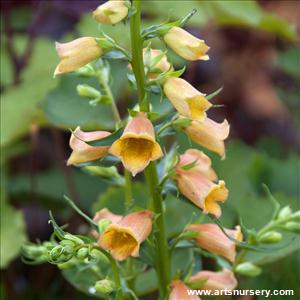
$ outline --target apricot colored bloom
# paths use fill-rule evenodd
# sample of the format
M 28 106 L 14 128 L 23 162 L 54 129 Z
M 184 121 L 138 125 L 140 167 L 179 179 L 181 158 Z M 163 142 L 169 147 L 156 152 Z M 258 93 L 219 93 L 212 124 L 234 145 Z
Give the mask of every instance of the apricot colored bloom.
M 116 222 L 111 224 L 106 228 L 104 232 L 100 237 L 98 241 L 99 246 L 106 250 L 110 251 L 111 255 L 117 260 L 121 261 L 125 259 L 130 256 L 137 257 L 139 256 L 139 252 L 140 244 L 148 237 L 151 232 L 152 228 L 152 223 L 153 213 L 150 211 L 145 210 L 145 211 L 131 213 Z
M 102 55 L 103 51 L 96 41 L 94 37 L 82 37 L 67 43 L 60 43 L 56 42 L 56 49 L 59 56 L 61 60 L 55 70 L 54 76 L 59 74 L 66 73 L 73 71 L 91 62 L 96 59 Z
M 196 121 L 192 121 L 189 125 L 184 128 L 184 130 L 189 137 L 196 143 L 201 145 L 212 151 L 218 153 L 223 159 L 225 156 L 225 149 L 224 140 L 229 136 L 230 127 L 226 119 L 222 123 L 218 123 L 208 118 L 201 122 Z
M 163 38 L 166 44 L 175 52 L 180 56 L 187 60 L 191 61 L 200 60 L 208 60 L 209 56 L 206 54 L 210 47 L 207 46 L 204 40 L 199 39 L 195 37 L 183 29 L 179 27 L 174 26 L 165 34 Z
M 145 113 L 140 113 L 135 117 L 129 121 L 121 137 L 116 141 L 112 145 L 109 150 L 111 154 L 121 159 L 122 162 L 125 168 L 131 172 L 134 176 L 145 169 L 149 163 L 149 162 L 157 159 L 164 155 L 159 144 L 155 140 L 155 135 L 154 128 L 150 120 L 146 117 Z
M 167 97 L 176 109 L 182 116 L 195 120 L 203 121 L 206 117 L 206 111 L 213 105 L 205 98 L 205 94 L 203 94 L 196 89 L 186 81 L 184 79 L 172 77 L 166 79 L 164 86 L 164 92 Z
M 125 18 L 128 14 L 128 7 L 125 2 L 130 2 L 123 0 L 110 0 L 105 3 L 97 7 L 97 8 L 94 12 L 93 10 L 93 15 L 96 21 L 100 23 L 107 24 L 115 24 L 119 22 Z
M 77 127 L 71 136 L 69 144 L 72 150 L 73 150 L 67 162 L 67 165 L 71 165 L 76 164 L 87 162 L 99 159 L 108 154 L 109 146 L 98 146 L 94 147 L 87 144 L 86 142 L 97 140 L 104 138 L 111 134 L 110 132 L 104 131 L 85 132 L 81 131 L 80 127 Z
M 102 209 L 96 213 L 93 219 L 96 223 L 100 222 L 102 220 L 106 219 L 112 222 L 112 223 L 116 223 L 121 220 L 123 216 L 121 215 L 115 214 L 108 210 L 107 208 L 104 208 Z
M 236 253 L 236 243 L 229 239 L 216 224 L 193 224 L 187 227 L 188 231 L 193 231 L 198 232 L 198 236 L 194 239 L 199 247 L 213 253 L 224 257 L 233 263 L 235 261 Z M 242 241 L 243 237 L 240 226 L 236 226 L 234 230 L 228 229 L 224 229 L 227 235 L 239 241 Z
M 213 181 L 217 180 L 217 176 L 214 170 L 212 169 L 211 164 L 211 159 L 203 152 L 197 149 L 187 149 L 184 154 L 180 155 L 178 165 L 177 163 L 176 171 L 177 175 L 182 173 L 187 174 L 191 172 L 197 172 L 204 175 L 208 179 Z M 188 170 L 184 170 L 183 167 L 188 165 L 192 163 L 194 163 L 194 166 Z
M 228 191 L 223 180 L 220 180 L 217 184 L 211 181 L 201 174 L 197 172 L 189 172 L 183 173 L 182 171 L 179 175 L 178 172 L 176 178 L 180 192 L 187 198 L 197 206 L 202 209 L 205 214 L 211 214 L 218 218 L 221 216 L 221 209 L 218 202 L 224 203 L 228 197 Z
M 194 295 L 189 295 L 187 291 L 189 289 L 183 282 L 179 280 L 176 280 L 171 283 L 171 291 L 168 300 L 198 300 L 200 299 L 198 296 Z
M 219 290 L 234 290 L 237 286 L 238 283 L 235 277 L 233 272 L 227 269 L 223 269 L 223 270 L 218 272 L 208 271 L 201 271 L 194 275 L 189 278 L 190 283 L 194 283 L 198 281 L 206 280 L 207 281 L 200 285 L 202 286 L 196 287 L 198 286 L 194 287 L 197 289 L 214 291 Z

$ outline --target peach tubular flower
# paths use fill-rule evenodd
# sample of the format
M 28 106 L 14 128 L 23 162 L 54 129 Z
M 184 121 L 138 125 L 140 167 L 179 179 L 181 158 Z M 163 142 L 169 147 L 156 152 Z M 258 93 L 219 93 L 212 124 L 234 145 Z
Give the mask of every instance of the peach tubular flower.
M 105 3 L 97 7 L 97 9 L 93 12 L 93 16 L 97 22 L 105 24 L 115 24 L 119 22 L 125 18 L 128 14 L 128 10 L 129 10 L 126 2 L 129 2 L 125 0 L 110 0 Z
M 177 174 L 184 173 L 182 174 L 187 174 L 190 172 L 197 172 L 202 174 L 208 179 L 213 181 L 217 180 L 217 176 L 214 170 L 212 169 L 211 164 L 211 159 L 203 152 L 199 150 L 195 149 L 187 149 L 184 154 L 180 155 L 178 164 L 176 168 L 176 172 Z M 187 171 L 182 168 L 185 166 L 191 164 L 191 163 L 195 163 L 195 164 L 191 169 L 187 170 Z
M 112 222 L 112 223 L 116 223 L 120 221 L 122 219 L 122 215 L 118 215 L 113 213 L 106 208 L 104 208 L 102 209 L 96 213 L 93 219 L 93 221 L 95 221 L 97 223 L 102 220 L 106 219 Z
M 189 289 L 183 282 L 179 280 L 176 280 L 171 283 L 171 291 L 168 300 L 198 300 L 200 299 L 198 296 L 194 295 L 189 295 L 187 290 Z
M 152 224 L 153 212 L 145 210 L 143 211 L 131 213 L 121 219 L 117 222 L 109 225 L 104 232 L 100 237 L 98 241 L 99 246 L 106 250 L 110 251 L 112 256 L 117 260 L 121 261 L 125 259 L 130 256 L 137 257 L 139 256 L 139 252 L 140 244 L 148 237 L 151 232 L 152 228 Z
M 211 214 L 218 218 L 221 216 L 221 209 L 218 202 L 225 202 L 228 197 L 228 190 L 225 185 L 225 181 L 221 180 L 217 183 L 215 183 L 208 179 L 202 174 L 198 172 L 181 172 L 176 174 L 176 178 L 179 190 L 182 194 L 197 206 L 202 209 L 205 214 Z
M 71 136 L 70 141 L 70 146 L 73 151 L 72 152 L 67 162 L 67 165 L 71 165 L 76 164 L 87 162 L 99 159 L 108 154 L 109 146 L 98 146 L 94 147 L 87 144 L 86 142 L 88 142 L 104 138 L 111 134 L 110 132 L 104 131 L 85 132 L 81 131 L 80 127 L 77 127 Z
M 122 162 L 125 168 L 131 172 L 134 176 L 138 173 L 144 170 L 150 162 L 159 158 L 163 155 L 162 149 L 155 139 L 155 134 L 153 125 L 144 113 L 140 113 L 135 117 L 129 121 L 121 137 L 116 141 L 112 145 L 109 150 L 111 154 L 121 159 Z
M 223 256 L 231 262 L 233 263 L 235 261 L 236 253 L 236 243 L 230 240 L 222 231 L 216 224 L 193 224 L 188 226 L 188 230 L 198 232 L 198 236 L 195 238 L 196 242 L 199 247 L 204 249 L 217 255 Z M 225 229 L 226 233 L 231 237 L 239 241 L 242 241 L 243 237 L 240 226 L 236 226 L 234 230 L 229 229 Z
M 184 79 L 172 77 L 166 78 L 163 88 L 165 94 L 175 108 L 182 116 L 195 120 L 203 121 L 206 117 L 206 111 L 213 105 L 205 98 L 205 94 L 203 94 L 196 89 L 186 81 Z
M 189 278 L 191 279 L 189 279 L 191 283 L 203 280 L 207 281 L 199 287 L 196 287 L 197 289 L 214 291 L 219 290 L 234 290 L 237 286 L 238 283 L 236 278 L 235 277 L 233 272 L 227 269 L 223 269 L 223 270 L 218 272 L 208 271 L 201 271 L 194 275 Z
M 225 149 L 224 140 L 229 136 L 230 127 L 226 119 L 222 123 L 218 123 L 208 118 L 201 122 L 196 121 L 192 121 L 189 125 L 184 128 L 184 130 L 189 137 L 196 143 L 201 145 L 212 151 L 218 153 L 223 159 L 225 156 Z
M 163 38 L 166 44 L 175 52 L 180 56 L 187 60 L 191 61 L 200 60 L 208 60 L 209 56 L 206 54 L 210 47 L 207 46 L 204 40 L 199 39 L 195 37 L 183 29 L 179 27 L 174 26 L 165 34 Z
M 61 60 L 55 70 L 54 76 L 59 74 L 66 73 L 73 71 L 91 62 L 102 55 L 103 51 L 96 41 L 94 37 L 82 37 L 67 43 L 60 43 L 56 42 L 56 49 L 59 56 Z

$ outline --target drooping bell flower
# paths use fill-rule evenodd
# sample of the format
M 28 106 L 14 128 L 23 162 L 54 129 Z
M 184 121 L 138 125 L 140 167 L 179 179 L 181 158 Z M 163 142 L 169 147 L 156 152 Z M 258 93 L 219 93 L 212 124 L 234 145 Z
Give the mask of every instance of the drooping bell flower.
M 199 247 L 210 252 L 224 257 L 233 263 L 235 261 L 236 253 L 236 243 L 228 238 L 216 224 L 193 224 L 188 226 L 187 230 L 198 232 L 198 236 L 194 239 Z M 226 234 L 231 237 L 238 241 L 242 241 L 243 237 L 240 226 L 236 226 L 234 230 L 229 229 L 225 229 Z
M 94 147 L 87 144 L 86 142 L 89 142 L 107 137 L 112 133 L 104 131 L 85 132 L 81 131 L 80 127 L 77 127 L 71 136 L 69 144 L 72 150 L 73 150 L 67 162 L 67 165 L 71 165 L 76 164 L 97 160 L 108 154 L 109 146 L 98 146 Z
M 197 289 L 214 291 L 221 290 L 234 290 L 237 286 L 238 283 L 236 278 L 235 277 L 233 272 L 227 269 L 223 269 L 223 270 L 218 272 L 208 271 L 201 271 L 194 275 L 189 278 L 189 282 L 194 283 L 194 288 Z M 196 281 L 197 282 L 201 282 L 202 280 L 203 282 L 199 287 L 195 286 Z
M 189 295 L 188 290 L 189 290 L 193 291 L 187 287 L 181 280 L 176 280 L 171 283 L 171 291 L 168 300 L 200 300 L 200 298 L 198 296 L 194 295 Z
M 217 176 L 211 165 L 211 159 L 203 152 L 197 149 L 189 149 L 185 151 L 185 153 L 179 156 L 179 161 L 176 167 L 176 173 L 179 174 L 183 173 L 186 174 L 192 172 L 196 172 L 202 174 L 208 179 L 213 181 L 217 180 Z M 190 164 L 193 164 L 193 166 L 188 168 L 188 170 L 183 169 Z
M 189 33 L 183 29 L 179 27 L 174 26 L 165 34 L 163 38 L 166 44 L 176 53 L 180 56 L 187 60 L 191 61 L 200 60 L 208 60 L 209 56 L 206 54 L 210 47 L 207 46 L 204 40 L 199 39 Z
M 93 12 L 93 16 L 97 22 L 104 24 L 115 24 L 123 20 L 128 14 L 128 13 L 130 2 L 125 0 L 110 0 L 97 7 L 98 8 L 94 11 Z
M 131 172 L 134 176 L 138 173 L 144 170 L 150 162 L 158 159 L 163 156 L 163 153 L 159 143 L 156 142 L 155 137 L 155 133 L 154 128 L 150 120 L 147 118 L 145 113 L 140 113 L 135 117 L 129 121 L 121 137 L 116 141 L 112 145 L 109 150 L 111 154 L 121 159 L 122 162 L 125 168 Z
M 217 183 L 215 183 L 208 179 L 203 175 L 197 172 L 190 172 L 177 174 L 176 178 L 179 190 L 182 194 L 197 206 L 202 209 L 205 214 L 211 214 L 218 218 L 221 216 L 221 210 L 219 202 L 224 203 L 228 197 L 228 190 L 225 185 L 225 181 L 221 180 Z
M 130 256 L 135 257 L 139 257 L 139 252 L 140 244 L 145 241 L 151 232 L 152 228 L 152 223 L 153 213 L 150 211 L 147 210 L 143 211 L 131 213 L 127 215 L 118 221 L 109 225 L 101 235 L 98 241 L 99 246 L 108 251 L 110 251 L 111 255 L 117 260 L 122 261 Z
M 184 79 L 172 77 L 166 78 L 163 88 L 165 94 L 170 101 L 178 112 L 183 116 L 190 119 L 194 120 L 203 121 L 206 117 L 206 111 L 213 105 L 205 98 L 205 94 L 203 94 L 196 89 L 186 81 Z
M 89 63 L 101 56 L 103 52 L 102 48 L 97 43 L 95 38 L 91 37 L 82 37 L 67 43 L 60 43 L 56 42 L 56 49 L 59 56 L 61 60 L 55 70 L 54 75 L 55 76 L 59 74 L 71 72 L 79 68 L 84 66 Z
M 193 121 L 183 129 L 189 137 L 196 143 L 218 154 L 223 158 L 225 157 L 225 149 L 224 140 L 229 136 L 230 127 L 226 119 L 222 123 L 218 123 L 208 118 L 203 121 Z

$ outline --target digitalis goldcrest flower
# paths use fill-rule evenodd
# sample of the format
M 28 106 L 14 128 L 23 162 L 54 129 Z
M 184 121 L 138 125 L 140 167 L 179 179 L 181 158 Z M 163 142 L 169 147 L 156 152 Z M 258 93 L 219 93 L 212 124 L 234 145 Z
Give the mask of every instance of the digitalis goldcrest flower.
M 110 0 L 105 3 L 97 7 L 97 8 L 94 12 L 93 10 L 93 15 L 96 21 L 100 23 L 107 24 L 115 24 L 123 20 L 128 14 L 128 6 L 127 6 L 129 2 L 125 0 Z
M 67 165 L 71 165 L 76 164 L 87 162 L 99 159 L 108 154 L 109 146 L 98 146 L 94 147 L 87 144 L 86 142 L 97 140 L 104 138 L 111 134 L 110 132 L 104 131 L 85 132 L 81 131 L 80 127 L 77 127 L 71 136 L 69 144 L 72 150 L 73 150 L 67 162 Z
M 150 120 L 147 118 L 145 113 L 140 113 L 129 122 L 125 128 L 123 133 L 121 137 L 116 141 L 112 145 L 109 150 L 111 154 L 121 159 L 122 162 L 125 168 L 131 172 L 134 176 L 138 173 L 144 170 L 150 162 L 158 159 L 164 155 L 160 146 L 155 139 L 155 133 L 154 128 Z
M 171 291 L 168 300 L 200 300 L 200 298 L 198 296 L 194 295 L 189 295 L 187 291 L 189 289 L 183 282 L 179 280 L 176 280 L 171 283 Z
M 191 61 L 200 60 L 208 60 L 209 56 L 206 54 L 210 47 L 207 46 L 204 40 L 199 39 L 195 37 L 183 29 L 179 27 L 174 26 L 165 34 L 163 38 L 166 44 L 175 52 L 180 56 L 187 60 Z
M 216 224 L 193 224 L 188 226 L 187 230 L 198 232 L 198 236 L 194 239 L 199 247 L 217 255 L 223 256 L 231 262 L 233 263 L 235 261 L 236 253 L 236 243 L 229 239 Z M 239 241 L 242 241 L 243 237 L 240 226 L 236 226 L 234 230 L 229 229 L 225 229 L 226 234 L 231 237 Z
M 203 121 L 206 117 L 206 111 L 213 105 L 205 98 L 205 94 L 203 94 L 196 89 L 186 81 L 184 79 L 172 77 L 166 78 L 163 88 L 165 94 L 170 101 L 178 112 L 183 116 L 190 119 L 195 120 Z
M 208 118 L 203 121 L 192 121 L 188 126 L 184 127 L 184 130 L 189 137 L 196 143 L 203 146 L 212 151 L 218 153 L 223 159 L 225 156 L 225 149 L 224 140 L 229 136 L 230 127 L 226 119 L 222 123 L 218 123 Z
M 201 271 L 194 275 L 189 278 L 190 283 L 194 283 L 198 281 L 206 280 L 207 281 L 202 284 L 199 287 L 195 286 L 196 289 L 215 291 L 218 290 L 234 290 L 237 286 L 238 283 L 236 278 L 235 277 L 233 272 L 227 269 L 223 269 L 223 270 L 218 272 L 208 271 Z
M 216 183 L 212 181 L 217 181 L 217 175 L 211 167 L 211 161 L 209 157 L 199 150 L 194 149 L 190 149 L 180 156 L 179 162 L 175 170 L 176 172 L 175 178 L 180 192 L 187 198 L 197 206 L 202 209 L 204 213 L 213 215 L 218 218 L 221 216 L 221 209 L 218 202 L 225 202 L 228 197 L 228 191 L 225 185 L 225 182 L 221 180 Z M 195 162 L 195 166 L 187 170 L 184 169 L 184 166 Z
M 56 42 L 56 49 L 59 56 L 61 60 L 55 70 L 54 76 L 59 74 L 66 73 L 73 71 L 91 62 L 99 57 L 103 54 L 103 51 L 96 41 L 94 37 L 82 37 L 67 43 L 60 43 Z
M 117 260 L 121 261 L 125 259 L 130 256 L 135 257 L 139 257 L 139 252 L 140 244 L 148 237 L 151 232 L 152 228 L 152 224 L 153 212 L 146 210 L 143 211 L 131 213 L 122 218 L 118 221 L 109 225 L 100 237 L 98 241 L 99 246 L 108 251 L 110 251 L 111 255 Z

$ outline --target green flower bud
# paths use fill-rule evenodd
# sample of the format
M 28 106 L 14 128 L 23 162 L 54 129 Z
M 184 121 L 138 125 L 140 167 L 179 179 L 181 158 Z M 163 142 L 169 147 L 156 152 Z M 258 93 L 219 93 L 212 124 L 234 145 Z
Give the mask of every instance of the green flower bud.
M 282 239 L 282 234 L 281 234 L 278 232 L 274 231 L 271 231 L 264 234 L 259 238 L 259 242 L 268 244 L 277 243 L 281 241 Z
M 236 265 L 235 272 L 241 275 L 252 277 L 254 277 L 260 275 L 261 271 L 261 269 L 255 265 L 249 262 L 244 262 L 246 263 L 242 263 L 237 266 Z
M 96 89 L 86 84 L 81 84 L 77 85 L 77 94 L 78 92 L 79 96 L 84 97 L 91 99 L 99 98 L 101 95 L 101 93 Z
M 297 211 L 294 213 L 292 215 L 293 220 L 297 222 L 300 222 L 300 210 L 298 211 Z
M 78 250 L 76 255 L 79 260 L 83 260 L 89 255 L 89 251 L 88 248 L 82 248 Z
M 76 245 L 73 241 L 69 240 L 61 240 L 59 244 L 63 247 L 65 247 L 74 248 Z
M 51 258 L 53 260 L 55 260 L 61 256 L 63 252 L 63 247 L 59 245 L 55 247 L 49 252 L 50 259 Z
M 79 76 L 90 77 L 91 77 L 95 76 L 95 72 L 93 68 L 89 63 L 88 65 L 86 65 L 80 68 L 75 71 Z
M 109 260 L 100 250 L 94 249 L 93 249 L 90 254 L 91 258 L 102 264 L 110 264 Z
M 97 293 L 105 294 L 109 294 L 115 290 L 115 286 L 114 282 L 108 279 L 102 279 L 104 280 L 97 281 L 95 285 L 95 289 Z
M 287 222 L 284 226 L 283 228 L 288 231 L 290 231 L 296 233 L 300 233 L 300 223 L 296 222 Z
M 23 255 L 27 257 L 28 258 L 33 259 L 37 258 L 41 256 L 45 253 L 45 248 L 43 246 L 39 245 L 31 244 L 27 244 L 29 245 L 23 245 L 22 248 Z
M 111 223 L 111 221 L 107 219 L 103 219 L 98 222 L 99 233 L 102 234 Z
M 84 244 L 84 241 L 78 237 L 70 234 L 65 234 L 65 239 L 68 240 L 72 241 L 73 242 L 77 245 L 81 245 Z
M 286 206 L 282 208 L 279 213 L 278 216 L 279 219 L 283 219 L 287 217 L 292 214 L 292 211 L 290 207 L 288 206 Z

